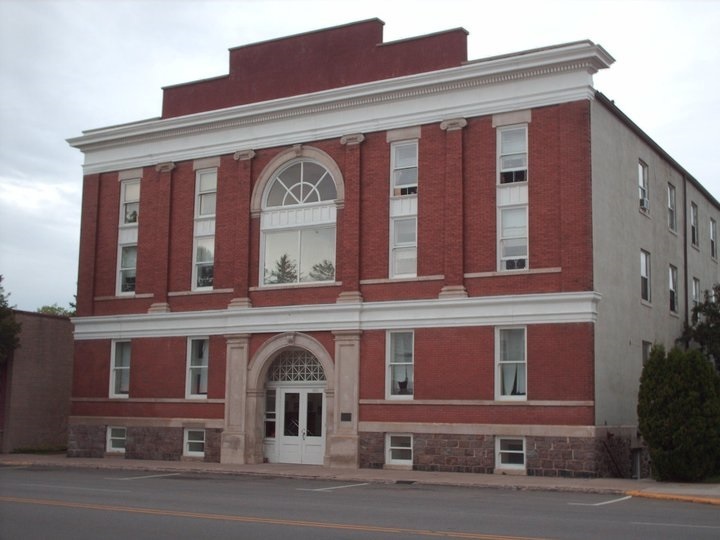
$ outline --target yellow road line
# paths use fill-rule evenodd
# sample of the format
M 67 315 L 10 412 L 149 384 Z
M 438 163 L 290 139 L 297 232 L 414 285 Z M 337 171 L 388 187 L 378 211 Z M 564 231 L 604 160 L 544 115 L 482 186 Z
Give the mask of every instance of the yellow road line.
M 654 492 L 651 492 L 639 490 L 634 490 L 632 491 L 625 491 L 626 495 L 637 497 L 661 500 L 698 503 L 720 506 L 720 498 L 716 497 L 710 497 L 678 494 Z
M 439 531 L 394 527 L 307 521 L 257 517 L 201 513 L 149 508 L 131 507 L 86 503 L 70 502 L 48 499 L 37 499 L 0 496 L 0 502 L 52 506 L 69 508 L 131 513 L 227 521 L 262 524 L 345 530 L 374 533 L 412 534 L 422 536 L 479 540 L 543 540 L 536 537 L 528 537 L 510 536 L 463 532 Z

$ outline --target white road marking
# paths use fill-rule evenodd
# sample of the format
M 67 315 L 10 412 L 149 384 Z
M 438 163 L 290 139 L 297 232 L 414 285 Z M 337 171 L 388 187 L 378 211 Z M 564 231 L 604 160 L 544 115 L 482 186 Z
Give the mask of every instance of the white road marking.
M 368 485 L 368 483 L 361 483 L 359 484 L 354 484 L 337 486 L 325 488 L 310 489 L 306 488 L 299 488 L 296 490 L 303 491 L 330 491 L 347 488 L 354 487 L 358 487 Z
M 568 503 L 569 505 L 582 506 L 593 506 L 593 507 L 606 505 L 624 501 L 632 498 L 632 496 L 626 496 L 620 498 L 602 502 L 596 503 Z
M 636 525 L 654 526 L 665 527 L 675 527 L 692 528 L 715 529 L 720 529 L 720 526 L 699 525 L 685 524 L 660 523 L 644 522 L 631 522 L 631 524 Z
M 162 474 L 130 477 L 114 478 L 105 478 L 108 480 L 122 480 L 120 481 L 135 480 L 153 478 L 167 477 L 180 475 L 182 473 L 170 473 L 166 474 Z

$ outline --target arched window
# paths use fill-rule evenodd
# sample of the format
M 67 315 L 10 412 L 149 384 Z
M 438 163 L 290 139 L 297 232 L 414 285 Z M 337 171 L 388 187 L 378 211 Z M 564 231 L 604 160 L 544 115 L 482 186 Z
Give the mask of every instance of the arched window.
M 311 159 L 301 158 L 288 162 L 273 175 L 268 183 L 263 197 L 261 222 L 263 259 L 262 285 L 271 285 L 331 281 L 335 279 L 336 210 L 337 188 L 332 175 L 326 167 Z
M 268 382 L 324 382 L 326 379 L 324 371 L 321 364 L 313 354 L 305 350 L 285 350 L 276 359 L 271 366 L 268 373 Z

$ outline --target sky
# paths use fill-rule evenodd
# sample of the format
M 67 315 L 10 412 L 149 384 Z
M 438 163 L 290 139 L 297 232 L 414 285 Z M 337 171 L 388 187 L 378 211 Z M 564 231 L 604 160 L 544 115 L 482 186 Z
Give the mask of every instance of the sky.
M 371 18 L 383 19 L 385 42 L 460 27 L 467 29 L 469 60 L 585 39 L 601 44 L 617 61 L 594 76 L 594 84 L 720 201 L 720 153 L 715 129 L 720 122 L 720 0 L 507 0 L 499 1 L 463 0 L 125 0 L 0 0 L 0 276 L 10 304 L 27 312 L 56 303 L 66 308 L 76 292 L 83 155 L 65 142 L 83 131 L 160 116 L 163 86 L 228 74 L 228 48 Z

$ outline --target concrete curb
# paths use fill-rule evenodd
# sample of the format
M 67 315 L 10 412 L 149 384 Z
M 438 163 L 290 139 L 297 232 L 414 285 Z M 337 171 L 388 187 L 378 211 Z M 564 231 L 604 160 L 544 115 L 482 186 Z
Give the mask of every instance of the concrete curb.
M 720 498 L 698 496 L 667 493 L 632 490 L 630 491 L 626 491 L 625 494 L 634 497 L 646 498 L 650 499 L 685 502 L 707 504 L 720 506 Z

